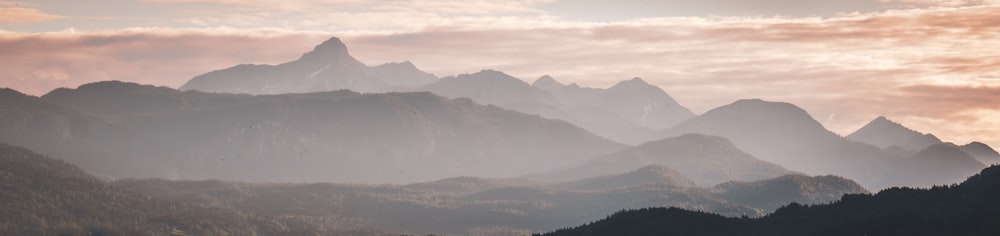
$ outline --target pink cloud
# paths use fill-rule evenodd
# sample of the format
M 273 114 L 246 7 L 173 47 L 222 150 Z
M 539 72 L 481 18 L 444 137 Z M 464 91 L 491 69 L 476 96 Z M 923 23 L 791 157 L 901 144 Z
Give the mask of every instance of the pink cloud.
M 64 17 L 47 13 L 35 8 L 25 7 L 31 4 L 16 2 L 0 1 L 0 24 L 15 24 L 37 22 L 56 20 Z
M 4 33 L 0 36 L 0 61 L 5 61 L 0 66 L 0 83 L 29 94 L 40 95 L 58 87 L 74 87 L 85 83 L 107 80 L 120 80 L 177 87 L 194 76 L 210 71 L 244 63 L 276 63 L 294 59 L 329 36 L 308 33 L 261 35 L 175 30 L 133 30 L 101 33 L 75 33 L 69 32 L 36 34 Z

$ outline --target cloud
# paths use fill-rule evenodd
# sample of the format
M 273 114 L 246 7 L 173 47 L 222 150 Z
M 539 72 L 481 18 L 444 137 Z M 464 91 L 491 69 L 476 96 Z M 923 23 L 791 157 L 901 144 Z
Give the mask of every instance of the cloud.
M 745 97 L 797 103 L 834 131 L 846 134 L 881 114 L 921 131 L 934 133 L 949 141 L 964 142 L 974 137 L 1000 147 L 1000 132 L 988 133 L 1000 113 L 995 94 L 1000 94 L 1000 24 L 1000 6 L 942 7 L 845 14 L 832 17 L 660 17 L 604 22 L 572 21 L 544 14 L 480 15 L 448 16 L 439 12 L 399 9 L 390 4 L 383 13 L 339 11 L 323 13 L 326 21 L 341 22 L 346 30 L 333 33 L 294 30 L 222 28 L 189 29 L 142 28 L 101 32 L 71 32 L 36 34 L 0 32 L 0 60 L 13 62 L 0 65 L 0 82 L 31 94 L 41 94 L 59 86 L 73 87 L 86 82 L 114 79 L 177 87 L 196 75 L 242 63 L 278 63 L 292 60 L 329 36 L 341 36 L 355 56 L 369 65 L 408 60 L 427 71 L 440 75 L 467 73 L 489 68 L 501 70 L 530 81 L 546 73 L 563 82 L 574 82 L 585 86 L 606 87 L 618 81 L 638 76 L 664 89 L 683 104 L 700 113 Z M 293 18 L 273 24 L 308 25 L 311 18 Z M 231 19 L 200 19 L 207 25 L 216 25 Z M 376 28 L 380 25 L 393 25 L 383 30 L 360 31 L 352 30 Z M 432 10 L 450 8 L 422 4 Z M 256 20 L 271 21 L 273 16 L 265 15 Z M 411 1 L 408 9 L 425 2 Z
M 31 4 L 8 1 L 0 1 L 0 24 L 16 24 L 37 22 L 50 21 L 60 19 L 65 17 L 42 12 L 41 10 L 34 8 L 30 8 Z
M 431 28 L 416 32 L 348 37 L 347 42 L 358 57 L 369 63 L 410 60 L 423 68 L 440 75 L 464 73 L 484 68 L 503 70 L 529 81 L 547 73 L 564 82 L 575 82 L 586 86 L 605 87 L 624 79 L 639 76 L 660 86 L 682 103 L 700 112 L 743 98 L 757 98 L 791 102 L 802 106 L 834 131 L 847 134 L 880 114 L 899 118 L 900 122 L 914 122 L 914 128 L 927 132 L 955 134 L 993 117 L 978 120 L 957 118 L 969 114 L 980 114 L 1000 108 L 974 104 L 1000 104 L 984 97 L 993 90 L 953 91 L 946 93 L 957 98 L 934 101 L 914 98 L 933 98 L 932 93 L 916 93 L 939 86 L 963 86 L 967 88 L 987 88 L 1000 85 L 1000 25 L 991 24 L 1000 20 L 1000 7 L 979 6 L 975 7 L 898 10 L 824 18 L 756 17 L 686 17 L 652 18 L 606 23 L 564 22 L 516 27 L 520 24 L 486 25 L 468 24 Z M 948 125 L 917 121 L 953 119 L 966 125 Z M 1000 137 L 994 134 L 983 138 L 1000 145 Z M 968 136 L 954 136 L 957 142 Z
M 28 94 L 40 95 L 59 87 L 75 87 L 85 83 L 108 80 L 120 80 L 177 87 L 194 76 L 210 71 L 244 63 L 276 63 L 292 60 L 330 36 L 329 34 L 310 32 L 289 32 L 265 29 L 255 30 L 211 29 L 191 30 L 137 28 L 133 29 L 99 32 L 77 32 L 71 31 L 35 34 L 0 32 L 0 61 L 5 61 L 0 66 L 0 84 L 13 87 Z

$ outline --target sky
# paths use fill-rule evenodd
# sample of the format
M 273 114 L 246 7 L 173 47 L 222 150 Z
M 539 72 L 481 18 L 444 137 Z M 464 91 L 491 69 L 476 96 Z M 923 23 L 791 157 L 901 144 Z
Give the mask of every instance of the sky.
M 496 69 L 530 82 L 545 74 L 559 81 L 591 87 L 608 87 L 621 80 L 639 77 L 663 89 L 697 114 L 745 97 L 793 103 L 803 108 L 831 130 L 845 136 L 880 115 L 912 128 L 961 145 L 976 140 L 1000 148 L 1000 0 L 616 0 L 379 0 L 158 0 L 22 1 L 0 0 L 0 85 L 38 96 L 59 87 L 72 87 L 96 81 L 119 80 L 177 88 L 193 76 L 239 64 L 274 64 L 293 60 L 329 37 L 339 37 L 346 43 L 352 55 L 370 66 L 388 62 L 410 61 L 423 70 L 442 76 Z

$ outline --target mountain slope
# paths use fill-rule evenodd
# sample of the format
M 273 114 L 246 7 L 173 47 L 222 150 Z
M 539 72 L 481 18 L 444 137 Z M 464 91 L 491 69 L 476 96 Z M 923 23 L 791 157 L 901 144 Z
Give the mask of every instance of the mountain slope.
M 435 75 L 419 70 L 415 65 L 408 61 L 397 63 L 386 63 L 371 68 L 376 78 L 390 85 L 399 87 L 412 88 L 423 86 L 437 81 L 438 79 Z
M 991 165 L 1000 163 L 1000 153 L 999 153 L 991 147 L 983 143 L 979 142 L 972 142 L 965 145 L 959 146 L 960 151 L 961 150 L 985 164 Z
M 579 190 L 603 190 L 656 184 L 679 187 L 695 187 L 695 182 L 682 175 L 676 171 L 664 166 L 654 164 L 629 172 L 616 175 L 594 177 L 555 185 L 555 187 L 560 188 Z
M 557 231 L 543 235 L 665 235 L 677 234 L 690 235 L 991 235 L 1000 230 L 1000 204 L 995 201 L 1000 195 L 1000 167 L 995 166 L 986 169 L 957 186 L 949 187 L 937 187 L 929 190 L 898 188 L 884 190 L 874 195 L 846 195 L 838 202 L 826 205 L 807 206 L 793 204 L 780 208 L 774 213 L 758 219 L 742 218 L 728 218 L 713 214 L 689 211 L 673 208 L 657 208 L 623 211 L 587 225 Z
M 691 111 L 681 105 L 660 88 L 649 84 L 640 78 L 635 78 L 620 82 L 607 89 L 585 88 L 574 84 L 565 86 L 549 76 L 543 76 L 535 81 L 532 86 L 552 94 L 559 103 L 561 109 L 572 115 L 574 122 L 587 129 L 615 140 L 631 144 L 640 144 L 649 140 L 643 138 L 648 136 L 654 131 L 671 127 L 695 116 Z
M 180 91 L 195 90 L 206 92 L 260 94 L 302 93 L 330 91 L 345 89 L 361 92 L 383 92 L 391 90 L 392 86 L 376 77 L 375 73 L 367 66 L 350 56 L 345 45 L 337 38 L 332 38 L 315 47 L 312 51 L 304 54 L 297 60 L 277 65 L 241 65 L 196 76 L 180 87 Z
M 548 93 L 535 89 L 525 82 L 519 79 L 499 71 L 491 70 L 483 70 L 476 73 L 445 77 L 435 83 L 416 89 L 420 91 L 427 91 L 439 95 L 451 98 L 468 98 L 478 103 L 498 106 L 521 112 L 540 115 L 547 118 L 567 120 L 571 120 L 564 112 L 555 107 L 556 102 Z
M 36 154 L 26 149 L 0 144 L 0 199 L 0 234 L 7 235 L 167 235 L 171 234 L 216 235 L 286 235 L 348 233 L 351 226 L 344 224 L 321 225 L 292 219 L 279 219 L 228 209 L 165 201 L 145 195 L 128 191 L 105 183 L 72 165 Z M 377 231 L 359 231 L 354 233 L 378 234 Z M 344 231 L 320 230 L 326 228 L 339 228 Z
M 475 175 L 489 177 L 510 176 L 553 169 L 571 163 L 581 163 L 594 155 L 619 150 L 623 146 L 598 137 L 568 123 L 515 112 L 492 106 L 482 106 L 465 99 L 447 99 L 428 93 L 360 94 L 348 91 L 260 96 L 182 92 L 173 89 L 117 82 L 101 82 L 74 89 L 60 89 L 41 97 L 46 103 L 59 104 L 99 115 L 103 120 L 85 124 L 87 134 L 73 137 L 65 141 L 66 145 L 51 145 L 45 140 L 22 140 L 14 134 L 0 134 L 46 154 L 70 157 L 67 161 L 101 174 L 120 177 L 209 178 L 250 181 L 326 181 L 366 183 L 413 182 L 454 176 Z
M 883 149 L 887 149 L 893 146 L 897 146 L 910 151 L 917 152 L 925 149 L 933 145 L 943 143 L 938 138 L 931 134 L 924 134 L 905 127 L 882 116 L 879 117 L 865 125 L 866 126 L 845 137 L 849 140 L 871 144 L 879 147 Z
M 927 187 L 949 181 L 958 181 L 954 178 L 930 179 L 920 175 L 927 172 L 936 172 L 954 174 L 970 174 L 967 168 L 962 168 L 958 165 L 935 165 L 930 162 L 915 161 L 910 154 L 901 154 L 884 150 L 869 144 L 850 141 L 826 129 L 803 109 L 788 103 L 753 100 L 738 100 L 731 104 L 716 108 L 661 133 L 665 138 L 687 133 L 699 133 L 724 137 L 730 140 L 740 149 L 762 160 L 774 163 L 794 171 L 802 171 L 811 175 L 838 175 L 857 181 L 869 189 L 881 189 L 886 187 L 903 185 L 917 187 Z M 953 152 L 939 152 L 940 155 L 958 155 L 935 157 L 943 160 L 961 160 L 965 154 Z
M 788 190 L 768 194 L 776 199 L 766 203 L 787 204 L 786 200 L 801 199 L 810 203 L 824 203 L 838 199 L 841 194 L 866 192 L 862 191 L 847 191 L 829 186 L 858 186 L 847 180 L 830 177 L 796 177 L 794 183 L 824 183 L 814 188 L 788 188 L 784 183 L 789 181 L 772 180 L 732 184 L 725 192 L 693 187 L 682 176 L 661 166 L 649 166 L 626 173 L 561 184 L 540 184 L 518 179 L 489 179 L 469 177 L 452 178 L 423 183 L 403 185 L 304 184 L 256 184 L 210 181 L 125 180 L 115 182 L 117 186 L 161 197 L 196 204 L 239 209 L 250 212 L 292 218 L 328 218 L 332 216 L 352 216 L 356 221 L 370 222 L 379 228 L 415 234 L 518 235 L 576 225 L 621 209 L 669 206 L 713 212 L 729 216 L 760 216 L 772 210 L 754 207 L 728 201 L 724 197 L 740 200 L 742 196 L 753 196 L 767 190 Z
M 756 207 L 771 212 L 783 205 L 793 202 L 804 204 L 825 204 L 837 199 L 846 194 L 870 193 L 854 181 L 836 176 L 817 176 L 813 177 L 800 175 L 787 175 L 776 178 L 752 182 L 739 182 L 735 181 L 723 183 L 714 187 L 710 190 L 721 198 L 733 203 Z
M 689 134 L 646 143 L 639 146 L 603 156 L 590 162 L 575 167 L 533 176 L 531 178 L 544 181 L 557 182 L 622 173 L 649 165 L 660 165 L 673 169 L 694 180 L 698 186 L 709 187 L 720 183 L 734 180 L 747 181 L 753 181 L 776 177 L 792 173 L 777 165 L 762 161 L 738 149 L 730 142 L 724 138 L 708 136 L 697 134 Z
M 953 145 L 941 143 L 931 146 L 921 151 L 915 155 L 898 162 L 892 168 L 899 174 L 887 176 L 890 178 L 896 178 L 895 182 L 903 186 L 947 185 L 957 183 L 976 173 L 986 167 L 986 166 L 957 147 Z

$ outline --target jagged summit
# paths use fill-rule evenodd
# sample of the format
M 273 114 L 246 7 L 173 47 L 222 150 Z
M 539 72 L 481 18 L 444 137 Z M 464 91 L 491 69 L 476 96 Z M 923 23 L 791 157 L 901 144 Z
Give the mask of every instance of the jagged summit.
M 335 37 L 331 37 L 331 38 L 316 46 L 315 46 L 313 50 L 304 54 L 301 59 L 306 59 L 310 58 L 319 57 L 339 56 L 348 55 L 348 51 L 346 46 L 339 38 Z

